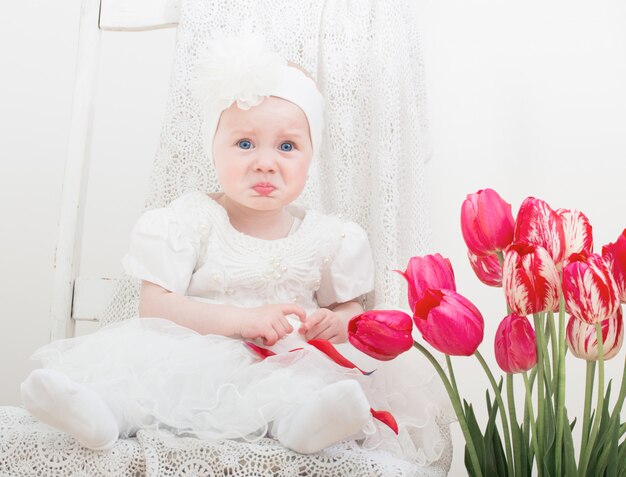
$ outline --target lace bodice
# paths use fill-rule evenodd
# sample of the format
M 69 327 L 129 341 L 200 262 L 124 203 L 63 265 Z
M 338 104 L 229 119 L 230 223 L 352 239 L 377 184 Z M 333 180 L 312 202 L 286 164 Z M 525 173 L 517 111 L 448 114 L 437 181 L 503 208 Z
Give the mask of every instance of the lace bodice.
M 256 238 L 240 232 L 231 225 L 226 211 L 212 197 L 200 192 L 192 192 L 172 202 L 169 207 L 150 210 L 142 215 L 132 233 L 130 251 L 122 260 L 126 273 L 157 284 L 164 288 L 202 301 L 240 306 L 257 306 L 273 303 L 297 303 L 309 313 L 318 308 L 354 299 L 373 290 L 374 267 L 367 237 L 363 229 L 354 222 L 342 221 L 339 217 L 291 206 L 289 211 L 301 220 L 299 227 L 286 237 L 274 240 Z

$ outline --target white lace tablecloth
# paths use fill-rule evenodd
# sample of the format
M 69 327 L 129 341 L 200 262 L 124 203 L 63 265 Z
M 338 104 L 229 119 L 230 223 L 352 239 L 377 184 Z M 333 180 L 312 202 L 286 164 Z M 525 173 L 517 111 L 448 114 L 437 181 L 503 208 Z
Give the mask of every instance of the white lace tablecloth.
M 289 451 L 270 438 L 253 444 L 227 440 L 216 443 L 210 443 L 191 438 L 168 437 L 149 431 L 140 431 L 134 439 L 120 439 L 110 451 L 92 451 L 81 446 L 73 438 L 39 422 L 24 409 L 17 407 L 0 407 L 0 477 L 76 477 L 149 476 L 169 477 L 180 476 L 209 477 L 220 476 L 255 477 L 298 477 L 302 476 L 323 477 L 383 477 L 438 477 L 447 475 L 451 458 L 451 444 L 438 462 L 424 469 L 411 463 L 397 459 L 386 453 L 362 450 L 353 441 L 346 441 L 328 448 L 317 454 L 308 456 Z

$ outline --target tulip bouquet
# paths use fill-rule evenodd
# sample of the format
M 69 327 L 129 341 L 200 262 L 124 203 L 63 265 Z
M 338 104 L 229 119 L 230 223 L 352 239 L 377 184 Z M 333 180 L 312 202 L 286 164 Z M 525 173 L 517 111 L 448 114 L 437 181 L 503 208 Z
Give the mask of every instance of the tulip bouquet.
M 585 214 L 575 210 L 553 209 L 542 200 L 530 197 L 523 202 L 515 219 L 510 206 L 491 188 L 467 196 L 461 211 L 461 228 L 470 264 L 480 281 L 490 286 L 503 288 L 507 311 L 495 334 L 494 347 L 497 364 L 507 374 L 497 381 L 478 348 L 483 340 L 484 320 L 479 310 L 466 298 L 457 292 L 453 269 L 449 260 L 437 254 L 411 258 L 403 275 L 408 284 L 408 301 L 413 317 L 398 311 L 371 311 L 353 318 L 349 326 L 349 339 L 354 346 L 377 359 L 391 359 L 413 346 L 423 353 L 436 369 L 449 395 L 465 439 L 465 465 L 470 476 L 626 476 L 626 424 L 619 419 L 626 394 L 626 363 L 617 396 L 611 404 L 611 382 L 605 387 L 604 362 L 618 355 L 623 339 L 622 303 L 626 302 L 626 228 L 615 243 L 603 246 L 600 254 L 593 251 L 592 228 Z M 487 393 L 488 422 L 481 429 L 471 404 L 461 400 L 450 356 L 476 356 L 487 376 L 492 391 Z M 577 422 L 568 411 L 565 397 L 566 359 L 568 353 L 587 361 L 586 385 L 578 454 L 574 445 L 573 430 Z M 426 347 L 411 337 L 412 321 L 426 343 L 445 355 L 446 370 Z M 523 390 L 523 401 L 516 407 L 516 386 Z M 594 409 L 594 383 L 597 375 L 597 386 Z

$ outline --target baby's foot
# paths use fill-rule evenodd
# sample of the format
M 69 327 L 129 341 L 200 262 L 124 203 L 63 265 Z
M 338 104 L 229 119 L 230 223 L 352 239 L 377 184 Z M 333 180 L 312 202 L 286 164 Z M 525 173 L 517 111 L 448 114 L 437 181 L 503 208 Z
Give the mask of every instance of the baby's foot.
M 330 385 L 324 388 L 305 405 L 297 411 L 293 417 L 287 421 L 278 423 L 277 438 L 283 445 L 299 453 L 308 454 L 317 452 L 333 444 L 348 438 L 358 433 L 363 427 L 370 417 L 370 405 L 360 385 L 356 381 L 344 380 Z
M 33 371 L 21 385 L 22 400 L 27 410 L 41 421 L 62 431 L 70 434 L 84 446 L 94 450 L 103 450 L 112 447 L 118 437 L 119 431 L 117 422 L 114 415 L 100 396 L 91 388 L 73 381 L 65 375 L 52 369 L 38 369 Z

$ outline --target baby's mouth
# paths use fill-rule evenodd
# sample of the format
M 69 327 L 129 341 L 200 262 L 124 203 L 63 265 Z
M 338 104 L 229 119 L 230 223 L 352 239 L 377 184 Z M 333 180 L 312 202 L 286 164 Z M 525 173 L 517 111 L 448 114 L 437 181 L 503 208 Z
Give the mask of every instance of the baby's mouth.
M 272 184 L 268 183 L 257 183 L 251 188 L 254 190 L 260 195 L 261 195 L 265 196 L 271 194 L 275 189 L 275 188 Z

